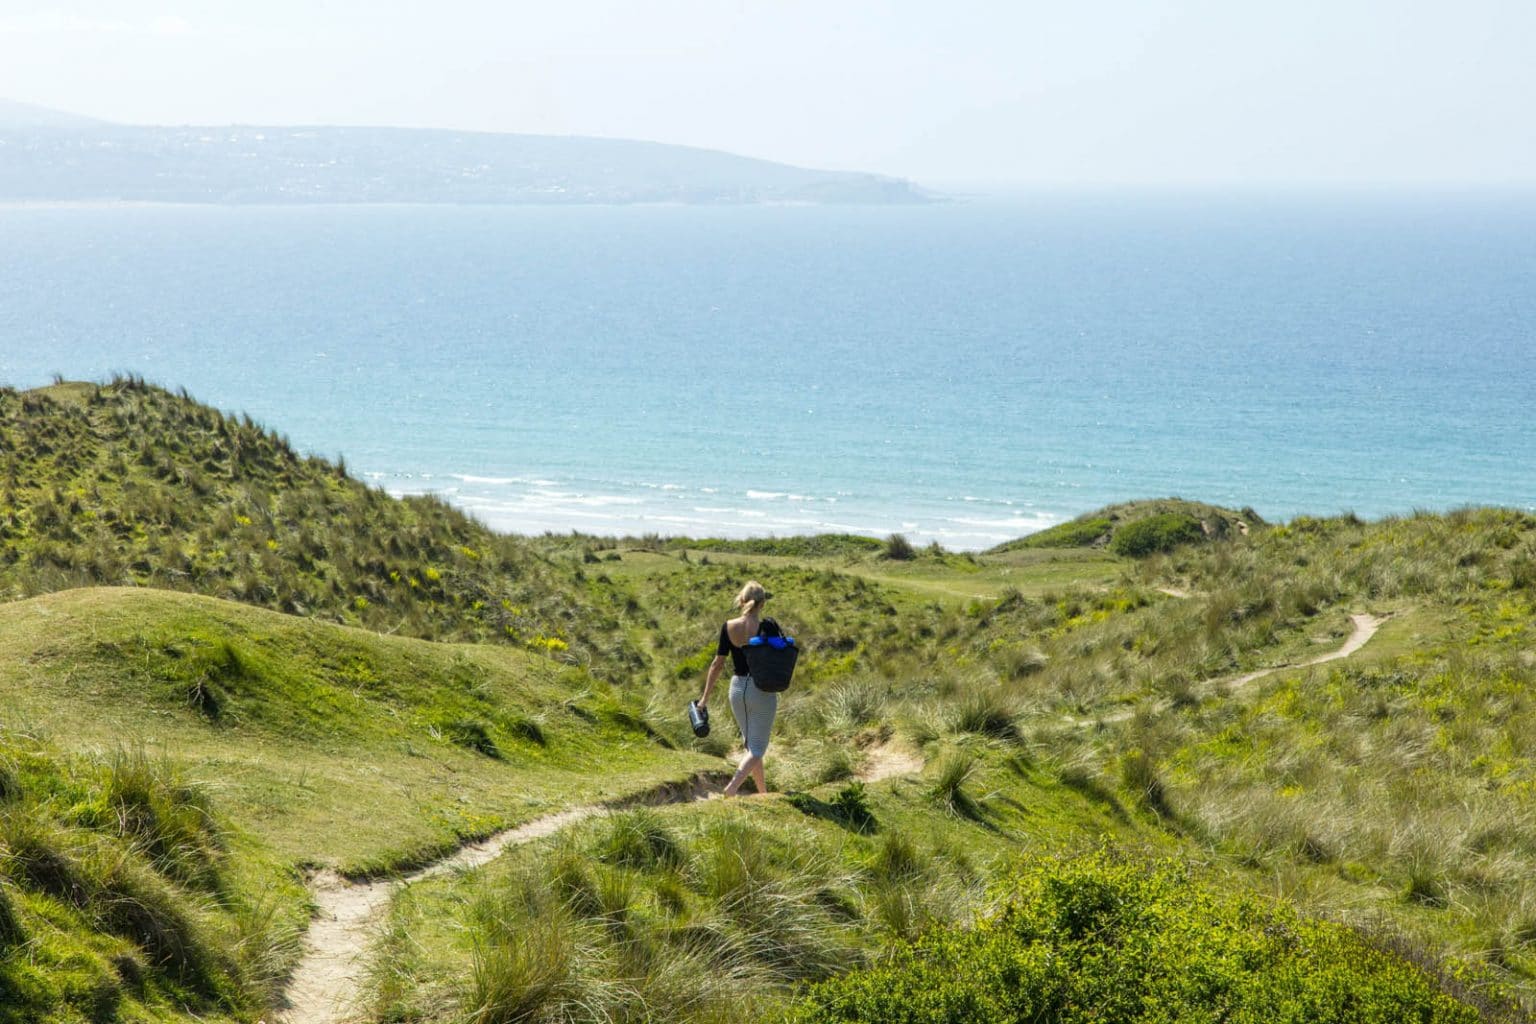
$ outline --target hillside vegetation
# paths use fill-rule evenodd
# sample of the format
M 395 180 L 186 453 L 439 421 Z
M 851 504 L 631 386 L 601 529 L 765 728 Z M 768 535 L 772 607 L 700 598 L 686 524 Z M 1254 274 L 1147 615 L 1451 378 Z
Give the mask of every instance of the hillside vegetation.
M 1343 926 L 1305 919 L 1250 896 L 1220 893 L 1191 879 L 1179 864 L 1115 861 L 1101 855 L 1067 862 L 1046 861 L 1020 868 L 995 913 L 969 930 L 934 930 L 880 964 L 816 986 L 789 1019 L 795 1022 L 862 1021 L 1086 1024 L 1105 1020 L 1147 1022 L 1194 1020 L 1343 1022 L 1362 1020 L 1473 1024 L 1480 1018 L 1473 1008 L 1438 990 L 1435 980 Z
M 389 877 L 498 830 L 583 806 L 613 805 L 472 870 L 421 878 L 397 893 L 376 925 L 359 1010 L 381 1022 L 770 1019 L 1523 1021 L 1536 1003 L 1536 764 L 1529 641 L 1536 608 L 1536 516 L 1486 509 L 1365 522 L 1349 517 L 1264 524 L 1256 516 L 1183 503 L 1137 502 L 1084 516 L 1088 528 L 971 557 L 844 537 L 753 541 L 499 537 L 436 500 L 388 498 L 258 426 L 130 379 L 0 395 L 0 661 L 0 1021 L 267 1020 L 300 953 L 313 873 Z M 699 688 L 732 594 L 753 576 L 806 652 L 775 729 L 768 798 L 621 809 L 620 804 L 705 772 L 728 770 L 735 736 L 722 700 L 709 738 L 695 740 L 680 713 Z M 1154 543 L 1114 543 L 1140 522 Z
M 1120 555 L 1141 556 L 1170 550 L 1179 545 L 1223 538 L 1232 531 L 1244 534 L 1266 524 L 1251 508 L 1236 511 L 1202 503 L 1175 499 L 1139 501 L 1109 506 L 991 549 L 990 554 L 1000 554 L 1011 550 L 1040 548 L 1106 547 Z
M 431 496 L 396 499 L 348 477 L 343 466 L 297 454 L 285 439 L 243 417 L 230 416 L 130 377 L 104 385 L 70 384 L 24 393 L 0 389 L 0 588 L 16 597 L 93 585 L 143 585 L 194 592 L 392 633 L 442 640 L 502 642 L 549 650 L 618 674 L 639 665 L 638 652 L 620 642 L 610 594 L 592 594 L 567 575 L 552 572 L 524 542 L 498 535 Z
M 170 761 L 120 749 L 104 757 L 67 754 L 44 740 L 10 728 L 0 735 L 0 1022 L 26 1024 L 47 1020 L 137 1020 L 154 1019 L 249 1020 L 274 997 L 284 970 L 295 951 L 303 919 L 293 911 L 303 892 L 296 880 L 229 832 L 205 788 L 188 780 L 184 770 Z

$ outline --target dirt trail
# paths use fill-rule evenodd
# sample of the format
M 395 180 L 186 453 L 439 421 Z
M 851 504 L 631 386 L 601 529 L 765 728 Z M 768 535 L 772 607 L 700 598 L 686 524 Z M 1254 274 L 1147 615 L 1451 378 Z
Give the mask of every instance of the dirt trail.
M 421 880 L 485 865 L 510 847 L 546 837 L 594 815 L 626 807 L 698 801 L 718 793 L 723 776 L 698 775 L 685 785 L 668 785 L 613 803 L 581 806 L 543 817 L 465 846 L 426 867 L 397 878 L 355 883 L 332 871 L 321 872 L 310 881 L 316 912 L 305 937 L 302 957 L 285 990 L 286 1006 L 269 1017 L 279 1024 L 342 1024 L 355 1019 L 366 973 L 365 953 L 393 896 L 401 888 Z M 868 750 L 864 769 L 855 776 L 866 783 L 922 771 L 922 760 L 888 743 Z
M 1308 667 L 1347 657 L 1359 650 L 1375 635 L 1386 618 L 1366 614 L 1354 614 L 1350 616 L 1354 629 L 1343 645 L 1334 651 L 1292 664 L 1255 671 L 1226 680 L 1226 685 L 1236 689 L 1267 675 L 1286 669 Z
M 910 751 L 887 741 L 865 751 L 864 766 L 854 777 L 863 783 L 871 783 L 890 778 L 920 774 L 924 767 L 924 762 L 921 757 Z
M 720 787 L 716 776 L 697 775 L 686 784 L 668 784 L 616 802 L 576 807 L 537 819 L 464 846 L 436 862 L 401 877 L 354 883 L 332 871 L 321 872 L 311 880 L 311 893 L 317 909 L 305 937 L 302 957 L 284 992 L 286 1005 L 270 1017 L 281 1024 L 337 1024 L 354 1019 L 365 973 L 364 954 L 394 893 L 399 889 L 417 881 L 486 864 L 508 848 L 545 837 L 593 815 L 625 807 L 684 802 L 702 798 Z
M 1350 615 L 1353 630 L 1342 646 L 1330 652 L 1296 662 L 1258 670 L 1233 677 L 1222 677 L 1197 683 L 1195 689 L 1203 689 L 1225 686 L 1233 690 L 1239 689 L 1261 678 L 1282 671 L 1308 667 L 1351 656 L 1372 639 L 1386 618 L 1364 613 Z M 1080 727 L 1085 727 L 1101 723 L 1114 723 L 1126 721 L 1134 716 L 1135 709 L 1125 709 L 1109 715 L 1089 719 L 1067 718 L 1069 724 Z

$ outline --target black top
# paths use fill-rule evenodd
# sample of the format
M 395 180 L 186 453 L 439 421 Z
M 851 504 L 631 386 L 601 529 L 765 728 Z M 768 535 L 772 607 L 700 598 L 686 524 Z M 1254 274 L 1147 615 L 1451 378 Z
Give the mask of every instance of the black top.
M 729 653 L 732 659 L 733 674 L 739 676 L 750 676 L 750 669 L 743 649 L 732 643 L 728 631 L 727 624 L 722 623 L 719 640 L 717 647 L 717 656 L 723 656 Z

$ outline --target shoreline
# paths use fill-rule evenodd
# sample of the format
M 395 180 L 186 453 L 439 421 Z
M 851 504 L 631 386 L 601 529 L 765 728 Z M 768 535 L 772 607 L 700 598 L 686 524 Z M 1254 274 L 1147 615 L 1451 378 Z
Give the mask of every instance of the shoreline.
M 883 541 L 897 533 L 919 547 L 936 542 L 952 552 L 979 552 L 1065 522 L 1075 514 L 1004 500 L 967 497 L 914 500 L 899 508 L 882 500 L 841 494 L 818 496 L 782 491 L 748 491 L 741 493 L 668 484 L 606 489 L 603 494 L 544 479 L 524 483 L 459 481 L 444 487 L 381 484 L 374 473 L 361 478 L 395 497 L 428 496 L 444 501 L 499 533 L 532 537 L 573 533 L 602 538 L 634 538 L 752 540 L 836 534 L 862 536 Z

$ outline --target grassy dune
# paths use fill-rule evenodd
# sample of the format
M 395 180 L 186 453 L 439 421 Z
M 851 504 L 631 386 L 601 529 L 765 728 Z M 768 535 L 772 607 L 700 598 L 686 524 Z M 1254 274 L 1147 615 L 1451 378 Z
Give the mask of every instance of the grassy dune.
M 344 465 L 298 455 L 285 438 L 243 417 L 230 416 L 135 379 L 122 378 L 105 385 L 67 384 L 21 393 L 0 388 L 0 592 L 19 597 L 82 586 L 133 585 L 188 591 L 381 631 L 430 639 L 501 643 L 556 652 L 614 678 L 639 666 L 638 652 L 620 642 L 612 596 L 550 568 L 526 543 L 494 533 L 433 497 L 394 499 L 347 476 Z
M 1493 509 L 1363 523 L 1350 517 L 1266 525 L 1253 514 L 1166 500 L 1112 507 L 1031 541 L 972 556 L 848 537 L 750 541 L 499 537 L 435 500 L 392 500 L 257 426 L 131 379 L 0 396 L 0 687 L 0 1020 L 258 1020 L 294 962 L 306 916 L 305 872 L 323 865 L 357 877 L 397 873 L 494 830 L 721 767 L 735 739 L 722 704 L 712 737 L 694 741 L 679 712 L 700 687 L 718 625 L 743 577 L 762 578 L 806 654 L 774 735 L 768 799 L 613 812 L 512 850 L 484 869 L 419 881 L 398 895 L 377 936 L 365 1015 L 375 1021 L 841 1019 L 883 993 L 932 992 L 921 965 L 951 956 L 962 980 L 996 958 L 1096 957 L 1107 949 L 1057 925 L 1108 892 L 1146 909 L 1116 924 L 1121 948 L 1179 950 L 1191 977 L 1223 965 L 1220 984 L 1176 993 L 1185 1014 L 1214 1013 L 1210 992 L 1282 1009 L 1345 990 L 1368 993 L 1353 1019 L 1520 1020 L 1536 1003 L 1536 803 L 1530 632 L 1536 619 L 1536 518 Z M 1076 990 L 1051 973 L 1019 972 L 1015 1005 L 982 985 L 945 988 L 926 1019 L 1023 1019 L 1096 997 L 1086 969 Z M 1371 643 L 1343 660 L 1298 668 L 1341 645 L 1364 612 L 1388 619 Z M 1129 991 L 1171 994 L 1158 956 L 1118 962 Z M 898 776 L 864 785 L 856 778 L 895 756 L 911 762 Z M 1255 985 L 1261 972 L 1285 974 L 1289 988 Z M 1299 959 L 1283 933 L 1320 951 Z M 1207 927 L 1239 917 L 1255 929 Z
M 416 863 L 469 837 L 478 837 L 569 801 L 600 798 L 716 763 L 700 756 L 668 749 L 647 725 L 636 697 L 545 657 L 499 646 L 444 644 L 387 636 L 202 597 L 148 589 L 90 588 L 0 606 L 0 691 L 11 719 L 42 735 L 67 736 L 76 748 L 109 752 L 123 745 L 173 756 L 216 792 L 220 807 L 296 863 L 334 866 L 347 873 L 365 874 Z
M 666 747 L 644 723 L 644 704 L 585 673 L 536 654 L 497 645 L 455 645 L 386 636 L 215 599 L 151 589 L 88 588 L 0 605 L 0 899 L 0 919 L 13 939 L 0 945 L 0 1021 L 257 1019 L 295 961 L 308 911 L 302 869 L 325 865 L 359 877 L 421 864 L 469 840 L 568 805 L 615 798 L 719 764 L 716 760 Z

